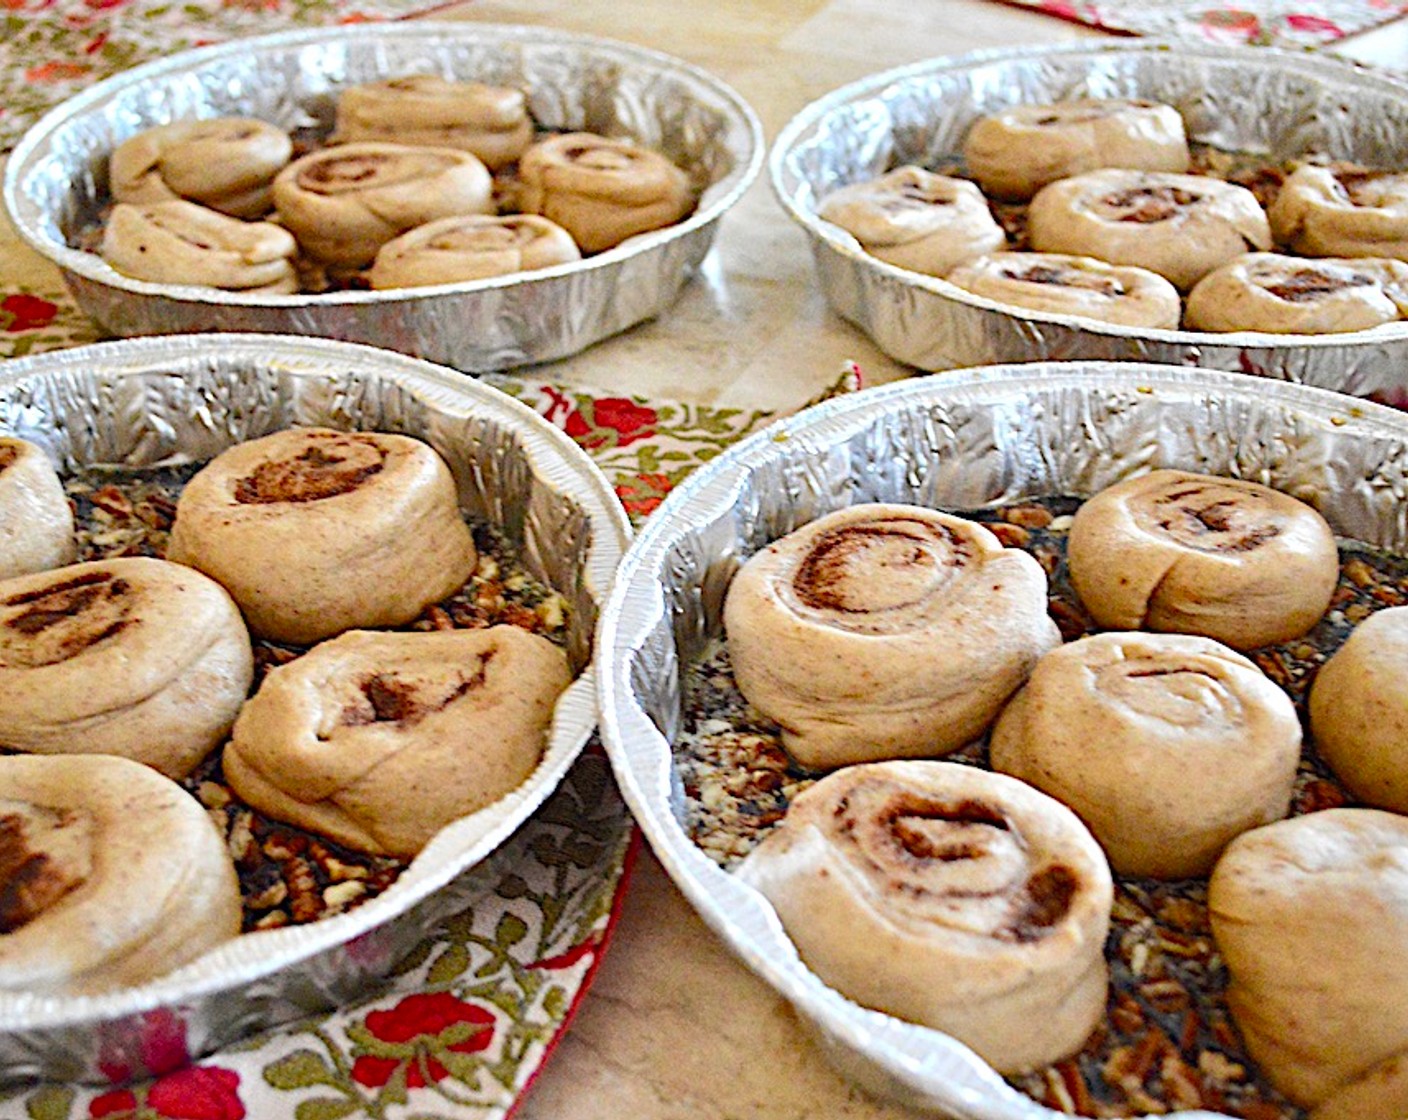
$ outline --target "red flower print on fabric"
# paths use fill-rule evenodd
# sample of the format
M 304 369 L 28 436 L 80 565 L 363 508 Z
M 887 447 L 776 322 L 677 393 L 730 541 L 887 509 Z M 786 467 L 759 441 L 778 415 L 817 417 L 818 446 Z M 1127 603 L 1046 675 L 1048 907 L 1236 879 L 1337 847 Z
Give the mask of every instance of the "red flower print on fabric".
M 0 303 L 0 323 L 6 333 L 15 333 L 47 326 L 52 322 L 59 310 L 56 304 L 36 296 L 16 293 L 6 296 Z
M 548 386 L 542 388 L 551 401 L 545 416 L 560 427 L 583 447 L 590 450 L 605 447 L 624 447 L 635 441 L 653 436 L 659 417 L 656 411 L 625 398 L 586 399 L 579 407 L 574 407 L 566 395 Z
M 448 1053 L 473 1053 L 485 1050 L 492 1043 L 495 1016 L 487 1009 L 460 999 L 448 992 L 411 994 L 390 1009 L 370 1012 L 364 1023 L 371 1040 L 358 1048 L 367 1051 L 356 1056 L 351 1073 L 354 1081 L 374 1089 L 385 1085 L 402 1068 L 408 1088 L 419 1088 L 449 1075 L 442 1058 Z
M 1315 34 L 1326 39 L 1336 39 L 1342 37 L 1345 33 L 1333 20 L 1317 16 L 1302 14 L 1291 14 L 1286 17 L 1287 26 L 1297 31 Z
M 635 517 L 645 517 L 658 508 L 673 486 L 668 475 L 661 473 L 643 473 L 636 475 L 634 479 L 619 484 L 615 487 L 616 493 L 627 513 Z
M 191 1067 L 160 1078 L 145 1090 L 120 1090 L 100 1095 L 90 1102 L 89 1115 L 92 1120 L 106 1117 L 115 1120 L 220 1120 L 244 1120 L 246 1110 L 238 1095 L 239 1077 L 234 1071 L 218 1067 Z

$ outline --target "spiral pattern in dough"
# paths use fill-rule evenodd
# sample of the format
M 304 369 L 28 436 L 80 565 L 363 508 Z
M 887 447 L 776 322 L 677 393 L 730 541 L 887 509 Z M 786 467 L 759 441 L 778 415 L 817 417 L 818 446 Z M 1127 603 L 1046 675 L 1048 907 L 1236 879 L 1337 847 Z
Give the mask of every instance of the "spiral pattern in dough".
M 0 746 L 43 754 L 110 754 L 132 758 L 177 779 L 186 775 L 225 737 L 246 695 L 254 672 L 249 637 L 235 604 L 217 583 L 182 565 L 146 558 L 125 558 L 79 564 L 0 582 Z
M 471 216 L 445 218 L 414 228 L 381 247 L 368 274 L 373 289 L 390 289 L 462 282 L 555 266 L 580 259 L 581 254 L 569 234 L 555 223 L 536 215 Z
M 724 617 L 733 668 L 739 688 L 752 705 L 781 725 L 784 747 L 804 766 L 826 769 L 853 762 L 949 752 L 981 734 L 1043 653 L 1060 643 L 1059 633 L 1047 613 L 1046 576 L 1031 555 L 1004 548 L 992 533 L 977 523 L 919 507 L 873 504 L 837 511 L 805 526 L 754 555 L 736 575 L 725 599 Z
M 1318 257 L 1388 257 L 1408 261 L 1408 174 L 1303 165 L 1288 177 L 1268 211 L 1275 238 L 1298 253 Z
M 221 583 L 237 601 L 254 634 L 305 645 L 351 628 L 399 625 L 411 620 L 427 605 L 454 593 L 472 573 L 477 558 L 471 535 L 459 512 L 456 484 L 445 462 L 426 443 L 401 435 L 294 428 L 236 445 L 215 458 L 188 482 L 179 500 L 167 556 L 199 569 Z
M 0 437 L 0 580 L 60 566 L 72 561 L 76 552 L 73 515 L 61 483 L 53 466 L 43 451 L 34 444 L 16 437 Z
M 289 135 L 265 121 L 243 118 L 220 118 L 205 120 L 180 121 L 143 131 L 123 142 L 112 153 L 109 166 L 111 196 L 119 202 L 152 203 L 184 198 L 236 218 L 255 219 L 267 213 L 272 205 L 270 189 L 274 177 L 292 158 L 293 146 Z
M 1041 189 L 1027 211 L 1030 245 L 1038 251 L 1090 256 L 1114 264 L 1142 267 L 1168 278 L 1177 288 L 1187 290 L 1210 271 L 1249 251 L 1270 249 L 1271 236 L 1265 212 L 1250 190 L 1209 177 L 1125 170 L 1100 170 L 1061 180 Z
M 491 178 L 484 164 L 470 153 L 450 148 L 413 147 L 397 144 L 364 142 L 331 147 L 300 158 L 281 171 L 273 183 L 273 199 L 281 219 L 308 254 L 330 265 L 355 268 L 369 265 L 382 245 L 411 228 L 448 216 L 494 213 Z
M 471 152 L 493 171 L 516 161 L 531 143 L 534 132 L 523 91 L 476 82 L 454 81 L 433 74 L 402 76 L 350 87 L 339 93 L 334 141 L 339 142 L 388 142 L 416 146 L 455 148 Z
M 1109 868 L 1096 842 L 1071 810 L 1022 782 L 965 765 L 928 761 L 903 761 L 847 767 L 806 790 L 793 801 L 784 820 L 739 867 L 738 876 L 767 896 L 804 961 L 822 980 L 860 1004 L 947 1032 L 964 1042 L 1002 1073 L 1022 1072 L 1076 1052 L 1104 1013 L 1107 973 L 1103 950 L 1113 894 Z
M 1170 879 L 1206 874 L 1228 842 L 1241 833 L 1287 815 L 1300 752 L 1301 728 L 1291 699 L 1252 662 L 1216 641 L 1191 635 L 1124 633 L 1097 634 L 1065 645 L 1046 655 L 1000 716 L 992 734 L 990 757 L 993 768 L 1028 782 L 1072 808 L 1095 834 L 1116 872 Z
M 1007 241 L 978 188 L 968 181 L 939 175 L 908 164 L 875 179 L 839 189 L 823 198 L 818 205 L 819 216 L 852 234 L 869 254 L 892 265 L 943 278 L 959 264 L 1002 248 Z
M 1027 309 L 1058 314 L 1078 315 L 1116 324 L 1165 329 L 1177 328 L 1182 308 L 1178 293 L 1167 279 L 1146 269 L 1112 265 L 1090 258 L 1056 253 L 994 253 L 961 265 L 947 276 L 948 281 L 979 296 Z
M 291 293 L 298 290 L 298 278 L 293 261 L 298 248 L 290 232 L 270 222 L 245 222 L 183 200 L 142 204 L 119 204 L 113 208 L 103 232 L 100 253 L 110 266 L 127 276 L 155 283 L 202 285 L 229 291 Z
M 1114 484 L 1085 502 L 1076 513 L 1069 536 L 1067 556 L 1072 585 L 1089 612 L 1102 627 L 1202 634 L 1244 651 L 1306 634 L 1326 612 L 1338 579 L 1338 552 L 1331 529 L 1318 512 L 1294 498 L 1256 483 L 1173 470 L 1158 470 Z
M 520 161 L 519 174 L 522 186 L 520 209 L 546 217 L 566 229 L 584 253 L 603 251 L 634 235 L 658 229 L 681 220 L 694 208 L 696 197 L 687 174 L 660 153 L 625 139 L 614 139 L 584 132 L 556 135 L 531 146 Z
M 989 194 L 1011 200 L 1028 200 L 1042 187 L 1057 180 L 1106 167 L 1182 173 L 1189 168 L 1189 151 L 1182 119 L 1173 107 L 1148 101 L 1124 99 L 1079 99 L 1052 103 L 1014 106 L 974 123 L 964 142 L 964 156 L 968 169 Z

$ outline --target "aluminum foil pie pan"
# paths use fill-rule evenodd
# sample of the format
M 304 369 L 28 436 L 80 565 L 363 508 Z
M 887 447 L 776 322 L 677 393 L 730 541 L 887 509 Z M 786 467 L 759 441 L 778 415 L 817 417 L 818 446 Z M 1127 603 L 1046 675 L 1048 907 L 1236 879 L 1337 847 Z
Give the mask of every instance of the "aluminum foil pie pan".
M 41 445 L 62 472 L 105 466 L 140 469 L 203 461 L 236 442 L 295 425 L 400 432 L 426 440 L 448 461 L 458 485 L 462 509 L 501 528 L 531 574 L 564 596 L 569 606 L 568 652 L 577 678 L 557 703 L 544 760 L 528 781 L 508 798 L 445 828 L 386 891 L 357 908 L 313 923 L 242 935 L 161 979 L 96 997 L 59 997 L 0 991 L 0 1079 L 97 1080 L 116 1054 L 143 1076 L 141 1040 L 152 1018 L 183 1029 L 189 1054 L 200 1055 L 258 1030 L 341 1003 L 374 987 L 435 922 L 464 905 L 456 877 L 492 854 L 559 784 L 596 725 L 591 636 L 607 589 L 631 533 L 607 479 L 572 441 L 525 406 L 452 371 L 383 350 L 331 341 L 255 335 L 204 335 L 104 343 L 6 362 L 0 373 L 0 431 Z
M 549 29 L 456 22 L 417 22 L 342 26 L 287 32 L 188 51 L 124 71 L 58 106 L 28 130 L 8 159 L 3 189 L 4 202 L 23 240 L 60 269 L 81 308 L 114 336 L 221 330 L 315 335 L 379 345 L 478 373 L 564 357 L 666 310 L 707 253 L 722 217 L 757 175 L 764 154 L 761 127 L 751 108 L 726 84 L 681 60 L 636 46 Z M 636 237 L 591 258 L 534 273 L 418 289 L 271 295 L 142 282 L 120 275 L 95 254 L 76 247 L 77 231 L 95 222 L 107 193 L 107 158 L 119 142 L 146 128 L 183 118 L 246 115 L 323 137 L 332 131 L 337 92 L 347 86 L 393 76 L 426 72 L 522 88 L 539 126 L 629 136 L 659 149 L 686 170 L 703 195 L 695 212 L 675 226 Z
M 829 512 L 862 502 L 900 502 L 963 511 L 1054 495 L 1087 496 L 1129 475 L 1165 466 L 1247 478 L 1293 494 L 1320 508 L 1337 534 L 1401 553 L 1408 550 L 1408 417 L 1396 410 L 1311 387 L 1145 363 L 1075 362 L 985 367 L 887 385 L 814 406 L 731 448 L 676 489 L 641 531 L 622 564 L 598 628 L 601 732 L 627 802 L 666 869 L 704 919 L 745 963 L 793 1004 L 837 1065 L 854 1080 L 910 1105 L 969 1120 L 1054 1120 L 1059 1115 L 1017 1091 L 965 1046 L 945 1034 L 860 1007 L 821 982 L 802 962 L 768 903 L 709 857 L 687 834 L 687 796 L 671 749 L 682 733 L 683 677 L 721 633 L 723 595 L 740 564 L 767 543 Z M 1185 1120 L 1219 1113 L 1178 1112 Z
M 953 161 L 972 122 L 1010 105 L 1082 97 L 1139 97 L 1173 104 L 1184 118 L 1189 138 L 1225 151 L 1257 154 L 1277 161 L 1316 151 L 1377 167 L 1408 168 L 1408 84 L 1342 59 L 1291 51 L 1149 41 L 982 51 L 957 58 L 939 58 L 873 75 L 828 94 L 804 108 L 780 133 L 769 156 L 771 183 L 788 214 L 806 230 L 823 291 L 834 310 L 866 331 L 888 355 L 924 370 L 940 370 L 999 362 L 1077 359 L 1137 360 L 1217 368 L 1299 382 L 1392 401 L 1408 401 L 1408 321 L 1350 334 L 1284 336 L 1251 331 L 1228 334 L 1116 326 L 1074 316 L 1029 312 L 974 295 L 947 282 L 890 266 L 866 254 L 851 235 L 816 216 L 817 201 L 831 191 L 907 162 L 933 167 Z

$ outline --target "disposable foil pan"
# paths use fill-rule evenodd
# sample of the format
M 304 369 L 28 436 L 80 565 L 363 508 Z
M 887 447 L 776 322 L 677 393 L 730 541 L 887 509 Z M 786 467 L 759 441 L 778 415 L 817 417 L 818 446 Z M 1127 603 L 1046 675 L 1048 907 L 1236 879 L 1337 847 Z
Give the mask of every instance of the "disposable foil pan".
M 936 59 L 874 75 L 833 92 L 804 108 L 780 133 L 770 153 L 771 182 L 786 211 L 806 230 L 826 299 L 839 314 L 860 326 L 891 357 L 929 371 L 999 362 L 1074 358 L 1148 361 L 1219 368 L 1309 384 L 1396 402 L 1408 401 L 1408 323 L 1400 322 L 1353 334 L 1278 335 L 1259 332 L 1215 333 L 1116 326 L 1080 317 L 1025 311 L 974 295 L 952 284 L 888 265 L 866 254 L 851 235 L 816 216 L 817 201 L 830 191 L 907 162 L 936 167 L 957 157 L 969 127 L 978 119 L 1016 103 L 1038 103 L 1074 97 L 1139 97 L 1172 104 L 1182 114 L 1190 138 L 1226 151 L 1262 154 L 1276 161 L 1316 152 L 1377 167 L 1408 168 L 1408 85 L 1338 58 L 1271 49 L 1124 41 L 1096 46 L 1082 44 L 979 52 L 955 59 Z
M 384 346 L 477 373 L 563 357 L 664 311 L 705 256 L 724 212 L 736 203 L 761 166 L 764 140 L 755 114 L 729 86 L 681 60 L 639 47 L 550 29 L 457 22 L 418 22 L 340 26 L 283 33 L 188 51 L 125 71 L 58 106 L 28 130 L 8 160 L 3 189 L 4 202 L 23 240 L 60 268 L 79 305 L 113 336 L 220 330 L 317 335 Z M 429 73 L 525 89 L 531 114 L 541 127 L 629 136 L 662 151 L 687 171 L 703 195 L 695 213 L 673 227 L 636 237 L 591 258 L 534 273 L 416 289 L 281 295 L 241 293 L 133 280 L 114 271 L 98 255 L 75 248 L 75 232 L 94 221 L 107 191 L 107 159 L 118 143 L 145 128 L 183 118 L 246 115 L 325 136 L 332 131 L 337 93 L 347 86 L 410 73 Z
M 845 1074 L 904 1103 L 970 1120 L 1056 1120 L 1057 1115 L 1012 1088 L 968 1048 L 944 1034 L 857 1006 L 827 986 L 804 966 L 768 903 L 693 845 L 684 826 L 685 796 L 670 753 L 681 726 L 682 675 L 721 632 L 722 597 L 741 562 L 771 541 L 831 511 L 861 502 L 896 502 L 969 510 L 1039 496 L 1091 494 L 1130 475 L 1165 466 L 1246 478 L 1294 494 L 1321 508 L 1337 533 L 1401 552 L 1408 548 L 1408 414 L 1323 390 L 1211 371 L 1135 363 L 1070 362 L 980 368 L 888 385 L 815 406 L 735 446 L 679 486 L 644 527 L 622 564 L 597 632 L 602 736 L 628 803 L 664 866 L 705 920 L 749 967 L 789 999 Z M 1211 1119 L 1213 1112 L 1179 1112 L 1178 1117 Z
M 607 480 L 576 445 L 537 415 L 501 393 L 429 363 L 362 346 L 281 336 L 205 335 L 106 343 L 7 362 L 0 371 L 0 431 L 41 445 L 61 471 L 108 466 L 141 469 L 205 460 L 237 442 L 296 425 L 399 432 L 426 440 L 450 463 L 463 509 L 502 528 L 531 573 L 565 596 L 571 612 L 568 647 L 576 678 L 557 704 L 544 759 L 527 783 L 503 801 L 444 828 L 388 890 L 358 908 L 314 923 L 242 935 L 162 979 L 109 994 L 69 998 L 0 991 L 0 1078 L 99 1079 L 116 1056 L 142 1076 L 142 1042 L 152 1023 L 183 1028 L 191 1055 L 207 1052 L 254 1031 L 343 1002 L 375 985 L 436 921 L 463 906 L 454 884 L 459 873 L 490 855 L 558 785 L 595 726 L 591 631 L 630 532 Z

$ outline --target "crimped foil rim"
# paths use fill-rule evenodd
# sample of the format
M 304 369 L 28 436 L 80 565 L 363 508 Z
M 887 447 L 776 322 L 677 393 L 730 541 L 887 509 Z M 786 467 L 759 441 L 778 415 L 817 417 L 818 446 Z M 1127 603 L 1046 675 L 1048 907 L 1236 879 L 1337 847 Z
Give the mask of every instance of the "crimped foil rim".
M 0 991 L 0 1031 L 19 1031 L 96 1023 L 211 995 L 272 974 L 344 943 L 400 915 L 498 848 L 558 785 L 587 742 L 596 723 L 594 657 L 559 700 L 544 760 L 521 796 L 496 826 L 478 836 L 468 850 L 446 858 L 455 825 L 448 826 L 387 890 L 357 908 L 310 923 L 241 935 L 211 950 L 187 965 L 145 984 L 98 995 L 60 997 Z M 296 369 L 301 363 L 317 368 L 360 362 L 363 368 L 443 403 L 462 401 L 475 416 L 486 416 L 523 437 L 523 451 L 533 475 L 555 492 L 564 493 L 588 509 L 593 531 L 582 578 L 600 604 L 633 530 L 608 480 L 574 441 L 527 406 L 493 388 L 434 363 L 357 343 L 279 335 L 231 333 L 205 336 L 167 335 L 100 343 L 11 360 L 0 366 L 0 391 L 35 374 L 99 368 L 117 376 L 145 374 L 163 360 L 190 361 L 193 340 L 201 340 L 227 360 L 232 356 Z M 194 969 L 211 974 L 191 980 Z
M 1048 57 L 1171 54 L 1198 59 L 1236 60 L 1306 74 L 1328 83 L 1351 78 L 1376 83 L 1408 100 L 1408 81 L 1351 59 L 1271 47 L 1238 47 L 1160 39 L 1142 39 L 1137 42 L 1118 41 L 1093 45 L 1083 42 L 1013 48 L 987 48 L 956 56 L 943 56 L 882 71 L 833 90 L 805 106 L 781 129 L 768 154 L 769 180 L 776 199 L 814 242 L 891 280 L 976 309 L 1113 338 L 1191 346 L 1234 346 L 1272 348 L 1316 348 L 1408 339 L 1408 319 L 1354 332 L 1298 334 L 1249 331 L 1215 332 L 1127 326 L 1074 315 L 1020 308 L 973 294 L 949 281 L 893 266 L 866 252 L 852 235 L 823 220 L 799 198 L 801 184 L 787 171 L 787 160 L 800 141 L 832 112 L 859 99 L 875 95 L 892 84 L 937 73 L 961 71 L 1000 62 L 1040 61 Z
M 984 366 L 949 372 L 942 377 L 901 381 L 821 403 L 745 439 L 699 469 L 668 496 L 628 549 L 597 627 L 599 728 L 624 798 L 663 866 L 700 916 L 750 969 L 785 997 L 839 1051 L 856 1053 L 935 1107 L 970 1120 L 1059 1120 L 1060 1115 L 1014 1089 L 968 1047 L 948 1035 L 858 1006 L 825 984 L 803 964 L 774 911 L 760 895 L 717 865 L 690 840 L 671 809 L 677 785 L 670 744 L 635 698 L 631 666 L 643 642 L 667 613 L 659 574 L 678 537 L 695 525 L 709 524 L 733 511 L 751 473 L 760 466 L 796 454 L 788 445 L 823 454 L 893 410 L 939 403 L 983 407 L 1020 401 L 1028 394 L 1095 388 L 1188 398 L 1197 396 L 1273 402 L 1294 409 L 1306 424 L 1351 440 L 1357 433 L 1408 443 L 1408 413 L 1312 386 L 1264 381 L 1225 371 L 1133 362 L 1067 361 Z M 1233 1120 L 1224 1114 L 1198 1110 L 1169 1114 L 1181 1120 Z
M 533 284 L 606 268 L 683 237 L 715 221 L 736 204 L 761 170 L 766 150 L 762 125 L 750 105 L 730 86 L 706 70 L 666 53 L 604 37 L 522 25 L 440 20 L 416 20 L 412 22 L 356 24 L 281 32 L 190 49 L 125 70 L 90 87 L 47 112 L 26 131 L 8 157 L 0 196 L 22 241 L 55 265 L 104 286 L 143 295 L 177 298 L 194 303 L 287 309 L 402 302 L 424 295 L 442 296 Z M 660 70 L 688 76 L 729 106 L 750 139 L 744 159 L 708 191 L 714 197 L 684 220 L 662 230 L 642 234 L 584 260 L 521 273 L 462 282 L 401 289 L 286 294 L 237 292 L 197 285 L 160 284 L 127 277 L 109 266 L 98 254 L 74 248 L 43 235 L 36 220 L 43 213 L 19 189 L 28 163 L 54 132 L 73 119 L 84 116 L 127 88 L 159 80 L 229 56 L 327 42 L 438 38 L 498 42 L 530 41 L 534 44 L 579 46 L 635 64 L 650 63 Z

